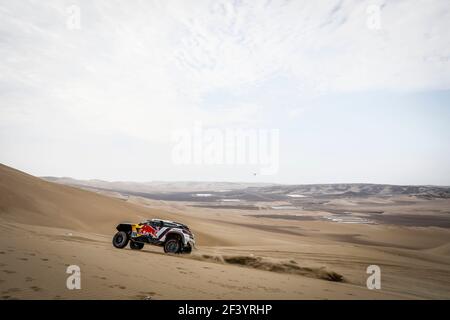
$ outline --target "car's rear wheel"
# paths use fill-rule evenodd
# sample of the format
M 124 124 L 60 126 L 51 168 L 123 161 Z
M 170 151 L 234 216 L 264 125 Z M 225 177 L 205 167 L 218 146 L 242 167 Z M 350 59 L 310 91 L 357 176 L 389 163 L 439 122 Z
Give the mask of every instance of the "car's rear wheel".
M 180 241 L 177 239 L 170 239 L 164 243 L 164 252 L 167 253 L 179 253 L 181 248 Z
M 114 236 L 112 242 L 114 247 L 121 249 L 127 246 L 129 239 L 127 233 L 123 231 L 118 231 Z
M 130 241 L 130 248 L 134 250 L 140 250 L 144 247 L 144 243 L 134 241 Z

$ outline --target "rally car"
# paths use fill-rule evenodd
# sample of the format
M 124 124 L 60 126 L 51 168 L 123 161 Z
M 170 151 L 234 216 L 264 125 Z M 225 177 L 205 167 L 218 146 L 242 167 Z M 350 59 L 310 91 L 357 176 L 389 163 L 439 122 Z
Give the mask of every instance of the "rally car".
M 114 236 L 112 242 L 114 247 L 121 249 L 125 247 L 129 244 L 131 249 L 139 250 L 143 248 L 145 243 L 159 246 L 163 246 L 166 253 L 190 253 L 195 245 L 195 237 L 186 225 L 172 221 L 157 219 L 150 219 L 137 224 L 122 223 L 115 228 L 119 231 Z

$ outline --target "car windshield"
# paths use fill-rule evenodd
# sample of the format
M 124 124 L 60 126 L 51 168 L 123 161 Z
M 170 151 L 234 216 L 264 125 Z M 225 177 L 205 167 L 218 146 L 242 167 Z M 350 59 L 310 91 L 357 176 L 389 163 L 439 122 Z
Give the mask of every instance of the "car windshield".
M 164 222 L 164 226 L 169 227 L 178 227 L 178 225 L 173 223 L 168 222 Z

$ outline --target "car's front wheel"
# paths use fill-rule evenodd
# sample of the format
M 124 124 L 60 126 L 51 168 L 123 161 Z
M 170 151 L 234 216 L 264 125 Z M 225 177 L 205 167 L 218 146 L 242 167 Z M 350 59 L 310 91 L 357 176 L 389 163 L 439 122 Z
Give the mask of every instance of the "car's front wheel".
M 192 248 L 190 244 L 188 242 L 187 246 L 186 246 L 182 249 L 182 253 L 189 254 L 192 252 Z
M 164 245 L 164 252 L 167 253 L 176 253 L 180 252 L 181 244 L 180 246 L 180 241 L 177 239 L 171 239 L 167 241 L 166 241 Z
M 144 247 L 144 243 L 134 241 L 130 241 L 130 248 L 134 250 L 140 250 Z
M 123 231 L 118 231 L 114 236 L 112 242 L 114 247 L 117 248 L 121 249 L 127 246 L 129 239 L 127 233 Z

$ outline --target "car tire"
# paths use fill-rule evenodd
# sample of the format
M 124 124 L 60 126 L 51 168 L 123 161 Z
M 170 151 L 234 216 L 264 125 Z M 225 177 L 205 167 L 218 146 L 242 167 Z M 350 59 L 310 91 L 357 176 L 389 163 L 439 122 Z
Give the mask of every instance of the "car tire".
M 186 254 L 190 254 L 192 252 L 192 248 L 190 244 L 186 244 L 188 245 L 182 249 L 182 253 Z
M 177 239 L 172 238 L 165 242 L 164 247 L 164 252 L 167 253 L 179 253 L 181 248 L 180 241 Z
M 127 246 L 129 239 L 127 233 L 123 231 L 118 231 L 114 236 L 112 242 L 114 247 L 117 248 L 121 249 Z
M 130 248 L 134 250 L 140 250 L 144 247 L 144 243 L 132 241 L 130 241 Z

